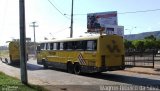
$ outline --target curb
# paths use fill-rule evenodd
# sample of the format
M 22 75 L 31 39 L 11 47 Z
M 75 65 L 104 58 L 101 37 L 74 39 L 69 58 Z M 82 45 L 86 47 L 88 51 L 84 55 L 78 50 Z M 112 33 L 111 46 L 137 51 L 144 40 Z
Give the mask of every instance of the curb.
M 129 70 L 125 70 L 123 71 L 130 72 L 143 74 L 153 75 L 157 75 L 160 76 L 160 73 L 152 73 L 146 72 L 134 71 Z

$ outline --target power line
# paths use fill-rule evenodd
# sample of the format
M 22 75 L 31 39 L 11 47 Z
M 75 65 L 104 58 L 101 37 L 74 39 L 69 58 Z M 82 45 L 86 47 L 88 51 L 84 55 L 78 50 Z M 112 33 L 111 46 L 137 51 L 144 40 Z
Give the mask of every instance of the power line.
M 160 11 L 160 9 L 155 9 L 151 10 L 147 10 L 139 11 L 127 12 L 117 13 L 120 14 L 125 14 L 138 13 L 144 13 L 149 12 Z M 77 15 L 88 15 L 86 14 L 74 14 L 74 16 Z M 67 14 L 65 14 L 69 16 L 71 15 Z
M 61 32 L 65 30 L 70 28 L 71 27 L 67 27 L 62 29 L 61 29 L 56 32 L 54 32 L 54 34 L 57 33 L 56 34 Z
M 71 19 L 69 18 L 66 16 L 65 15 L 67 14 L 62 13 L 50 0 L 47 1 L 59 12 L 62 16 L 63 16 L 68 19 Z
M 53 3 L 49 0 L 48 0 L 51 5 L 62 15 L 64 16 L 64 15 Z
M 128 12 L 119 13 L 117 14 L 122 14 L 135 13 L 140 13 L 151 12 L 156 11 L 160 11 L 160 9 L 154 9 L 152 10 L 146 10 L 140 11 Z

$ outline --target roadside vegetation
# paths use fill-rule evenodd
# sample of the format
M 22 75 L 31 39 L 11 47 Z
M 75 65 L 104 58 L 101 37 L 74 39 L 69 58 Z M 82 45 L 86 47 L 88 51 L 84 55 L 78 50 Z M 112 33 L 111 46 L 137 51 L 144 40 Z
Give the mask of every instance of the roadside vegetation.
M 125 38 L 124 43 L 126 53 L 127 52 L 134 52 L 132 51 L 137 52 L 143 53 L 146 52 L 152 52 L 157 53 L 160 48 L 160 39 L 156 39 L 156 37 L 152 35 L 146 37 L 142 40 L 131 40 L 133 41 L 127 40 Z
M 0 56 L 5 56 L 9 54 L 9 51 L 7 50 L 0 50 Z
M 0 91 L 48 91 L 43 88 L 39 86 L 31 85 L 25 85 L 21 83 L 21 81 L 15 78 L 8 76 L 1 72 L 0 73 Z

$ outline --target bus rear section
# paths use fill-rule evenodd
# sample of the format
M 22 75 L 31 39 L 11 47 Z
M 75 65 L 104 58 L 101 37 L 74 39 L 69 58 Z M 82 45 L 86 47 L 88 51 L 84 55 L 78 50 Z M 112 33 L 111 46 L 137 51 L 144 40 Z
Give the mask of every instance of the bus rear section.
M 19 47 L 20 49 L 19 41 L 9 41 L 8 44 L 9 42 L 8 47 L 8 49 L 6 51 L 2 56 L 3 57 L 0 57 L 3 62 L 7 64 L 17 64 L 18 63 L 19 65 L 20 61 L 20 51 Z M 27 53 L 26 57 L 28 61 L 28 52 L 26 48 Z
M 20 49 L 19 42 L 17 41 L 13 41 L 9 43 L 9 58 L 7 59 L 8 63 L 9 64 L 19 63 L 18 64 L 20 63 Z M 27 54 L 26 57 L 28 61 L 28 52 L 27 50 Z
M 107 36 L 101 36 L 99 39 L 99 44 L 98 49 L 97 51 L 99 56 L 98 61 L 98 67 L 100 67 L 100 71 L 106 71 L 123 70 L 125 68 L 124 61 L 124 47 L 123 38 L 121 36 L 113 35 L 109 35 Z
M 9 45 L 9 53 L 10 63 L 19 63 L 20 61 L 20 56 L 19 43 L 17 42 L 10 42 Z

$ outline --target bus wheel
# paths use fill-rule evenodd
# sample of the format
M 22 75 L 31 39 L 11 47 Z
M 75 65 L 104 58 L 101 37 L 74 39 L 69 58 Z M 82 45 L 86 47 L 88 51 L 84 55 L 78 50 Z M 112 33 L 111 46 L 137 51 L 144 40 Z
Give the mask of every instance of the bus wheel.
M 5 58 L 5 63 L 8 64 L 8 60 L 9 59 Z
M 74 73 L 78 75 L 79 74 L 81 73 L 81 67 L 79 63 L 75 63 L 74 66 Z
M 5 63 L 9 65 L 12 63 L 10 59 L 9 61 L 6 57 L 5 59 Z
M 123 66 L 122 65 L 121 70 L 124 70 L 125 68 L 125 66 Z
M 73 64 L 70 62 L 68 62 L 67 65 L 67 72 L 69 73 L 73 73 Z
M 45 61 L 46 60 L 42 60 L 44 70 L 45 69 L 49 68 L 48 67 Z

